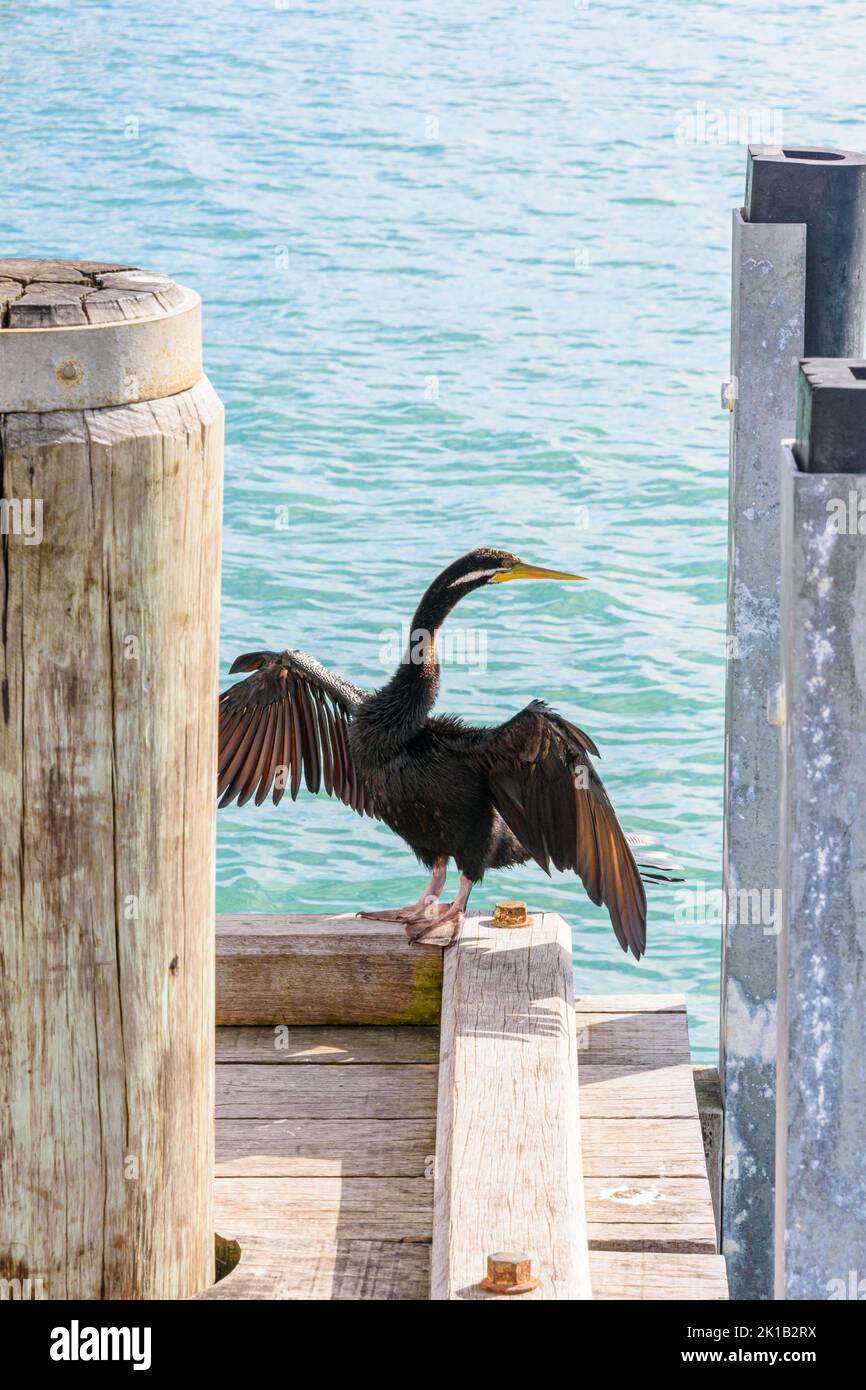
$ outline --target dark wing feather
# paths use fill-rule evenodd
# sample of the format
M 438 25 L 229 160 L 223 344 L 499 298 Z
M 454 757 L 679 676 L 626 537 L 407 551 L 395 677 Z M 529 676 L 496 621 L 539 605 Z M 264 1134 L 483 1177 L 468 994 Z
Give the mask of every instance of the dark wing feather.
M 348 740 L 348 723 L 367 693 L 331 673 L 300 651 L 263 651 L 243 654 L 232 665 L 231 674 L 242 671 L 251 673 L 220 696 L 218 786 L 221 808 L 236 798 L 241 806 L 253 796 L 259 806 L 273 786 L 273 802 L 278 805 L 287 788 L 294 801 L 303 778 L 310 792 L 317 792 L 321 786 L 361 814 L 374 815 L 370 796 L 353 767 Z
M 572 869 L 579 875 L 592 902 L 607 906 L 618 943 L 640 960 L 646 945 L 646 898 L 639 870 L 609 799 L 588 755 L 598 751 L 589 736 L 537 700 L 511 720 L 485 732 L 470 754 L 483 766 L 496 808 L 517 839 L 547 873 L 552 863 L 558 870 Z

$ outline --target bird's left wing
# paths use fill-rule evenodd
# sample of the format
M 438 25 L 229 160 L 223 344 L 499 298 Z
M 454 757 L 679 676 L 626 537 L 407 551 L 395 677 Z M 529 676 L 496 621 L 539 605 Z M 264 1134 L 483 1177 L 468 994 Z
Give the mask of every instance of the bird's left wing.
M 587 755 L 599 753 L 590 737 L 539 701 L 535 701 L 505 724 L 482 731 L 469 756 L 483 767 L 496 809 L 525 849 L 547 873 L 551 863 L 559 870 L 576 870 L 592 902 L 607 906 L 614 932 L 621 947 L 640 959 L 646 945 L 646 897 L 638 867 L 602 783 Z
M 354 768 L 348 743 L 348 723 L 367 693 L 330 672 L 311 657 L 300 651 L 260 651 L 238 656 L 229 671 L 253 673 L 221 694 L 219 705 L 219 741 L 218 792 L 221 808 L 236 798 L 241 806 L 254 795 L 257 806 L 264 800 L 273 784 L 273 801 L 277 805 L 288 788 L 294 801 L 303 777 L 309 792 L 318 792 L 321 786 L 360 814 L 374 815 L 370 794 Z

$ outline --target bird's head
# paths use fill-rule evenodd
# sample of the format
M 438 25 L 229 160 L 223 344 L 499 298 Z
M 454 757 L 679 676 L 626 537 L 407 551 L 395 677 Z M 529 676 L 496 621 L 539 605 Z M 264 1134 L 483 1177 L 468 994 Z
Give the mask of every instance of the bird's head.
M 519 579 L 539 579 L 569 581 L 582 581 L 584 577 L 573 573 L 544 568 L 527 563 L 513 553 L 503 550 L 488 548 L 477 548 L 454 562 L 440 574 L 431 586 L 431 591 L 448 600 L 450 607 L 466 594 L 488 583 L 499 583 Z
M 547 569 L 529 564 L 513 553 L 500 549 L 476 548 L 452 563 L 435 578 L 422 597 L 412 621 L 407 648 L 392 683 L 404 692 L 407 682 L 423 692 L 426 712 L 435 698 L 439 669 L 436 648 L 437 633 L 454 607 L 464 596 L 489 583 L 500 583 L 516 579 L 542 579 L 579 582 L 583 577 L 569 572 Z M 391 684 L 384 691 L 392 692 Z

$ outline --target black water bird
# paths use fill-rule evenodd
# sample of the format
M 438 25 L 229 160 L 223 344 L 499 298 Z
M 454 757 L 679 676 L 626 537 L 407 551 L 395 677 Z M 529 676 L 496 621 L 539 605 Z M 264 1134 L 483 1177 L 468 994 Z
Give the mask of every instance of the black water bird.
M 252 673 L 220 697 L 218 793 L 221 807 L 232 801 L 262 803 L 273 786 L 273 802 L 278 804 L 287 789 L 295 800 L 302 778 L 311 793 L 322 788 L 361 815 L 377 817 L 403 838 L 432 875 L 419 901 L 407 908 L 362 914 L 404 922 L 411 940 L 457 931 L 472 888 L 489 869 L 503 869 L 534 860 L 549 874 L 551 868 L 576 871 L 593 903 L 607 906 L 618 943 L 639 959 L 646 944 L 646 898 L 642 880 L 670 881 L 666 856 L 650 854 L 638 865 L 630 846 L 653 842 L 650 836 L 625 836 L 590 756 L 600 756 L 592 738 L 539 699 L 496 727 L 470 727 L 454 716 L 430 716 L 439 688 L 437 633 L 458 601 L 481 586 L 519 579 L 578 581 L 582 576 L 536 567 L 505 551 L 481 547 L 449 565 L 428 587 L 414 615 L 406 654 L 391 679 L 378 691 L 361 690 L 298 650 L 261 651 L 238 656 L 230 671 Z M 452 857 L 462 875 L 454 903 L 439 902 Z

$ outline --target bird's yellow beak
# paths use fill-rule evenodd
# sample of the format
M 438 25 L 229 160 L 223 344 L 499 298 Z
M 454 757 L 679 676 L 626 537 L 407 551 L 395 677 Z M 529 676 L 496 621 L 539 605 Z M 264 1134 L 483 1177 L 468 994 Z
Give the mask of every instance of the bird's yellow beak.
M 542 579 L 586 582 L 585 577 L 576 574 L 554 570 L 518 562 L 509 569 L 498 573 L 493 576 L 491 582 L 503 582 L 516 579 Z

